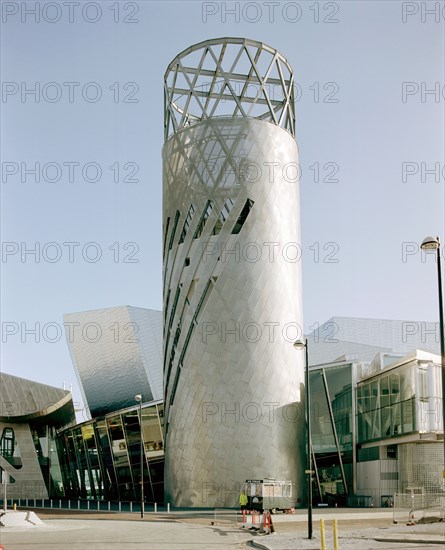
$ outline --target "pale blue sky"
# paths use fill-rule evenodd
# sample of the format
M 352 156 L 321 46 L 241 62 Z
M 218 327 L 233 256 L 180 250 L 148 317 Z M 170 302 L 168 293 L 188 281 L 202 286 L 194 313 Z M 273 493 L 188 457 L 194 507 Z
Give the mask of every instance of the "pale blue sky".
M 420 11 L 402 19 L 402 2 L 319 2 L 320 22 L 315 24 L 314 1 L 293 3 L 279 2 L 271 23 L 266 3 L 244 3 L 226 2 L 227 6 L 239 5 L 240 21 L 228 13 L 224 22 L 220 2 L 118 2 L 99 2 L 103 14 L 95 24 L 84 20 L 95 16 L 94 5 L 84 15 L 78 7 L 70 24 L 68 7 L 61 8 L 60 21 L 46 22 L 58 15 L 39 1 L 40 23 L 22 12 L 21 3 L 3 2 L 1 69 L 3 82 L 13 83 L 3 90 L 15 92 L 15 84 L 41 82 L 40 103 L 28 95 L 22 103 L 19 92 L 2 97 L 2 166 L 5 171 L 18 164 L 79 162 L 81 167 L 93 161 L 102 167 L 102 179 L 96 183 L 83 179 L 77 166 L 75 182 L 70 183 L 66 166 L 58 183 L 21 181 L 21 171 L 2 180 L 1 230 L 3 242 L 59 243 L 64 253 L 57 263 L 46 262 L 42 250 L 39 264 L 29 255 L 22 264 L 19 253 L 2 258 L 2 323 L 32 324 L 63 323 L 63 313 L 129 304 L 154 309 L 162 308 L 161 267 L 161 149 L 163 142 L 163 74 L 175 55 L 194 43 L 219 36 L 242 36 L 262 41 L 280 50 L 293 67 L 303 96 L 297 103 L 297 138 L 300 150 L 304 317 L 306 329 L 335 315 L 402 319 L 437 320 L 436 274 L 433 258 L 422 264 L 420 253 L 402 260 L 402 242 L 418 243 L 429 234 L 444 236 L 444 176 L 437 183 L 431 174 L 421 181 L 421 167 L 432 168 L 436 162 L 444 170 L 444 19 L 421 15 L 421 4 L 410 3 Z M 2 344 L 2 370 L 50 384 L 76 383 L 64 336 L 57 343 L 37 342 L 20 332 Z M 310 167 L 317 161 L 324 177 L 323 164 L 333 162 L 339 166 L 338 183 L 314 183 Z M 323 91 L 324 83 L 336 83 L 338 103 L 314 102 L 314 83 L 319 83 L 322 98 L 334 88 Z M 137 182 L 115 183 L 109 166 L 119 164 L 122 176 L 130 174 L 130 162 L 138 164 Z M 89 263 L 80 254 L 83 244 L 96 241 L 104 254 L 97 263 Z M 83 99 L 81 91 L 87 82 L 96 82 L 102 91 L 102 98 L 93 104 Z M 124 256 L 135 250 L 132 246 L 123 251 L 125 243 L 137 243 L 136 263 L 114 262 L 117 247 Z M 323 263 L 323 246 L 331 241 L 337 244 L 336 263 Z M 402 162 L 418 163 L 420 172 L 402 181 Z M 415 82 L 420 91 L 402 100 L 402 82 Z M 48 81 L 58 83 L 64 93 L 58 102 L 48 102 L 58 88 L 43 88 Z M 421 96 L 422 86 L 430 89 L 440 85 L 441 97 Z M 138 84 L 137 103 L 125 103 L 121 100 L 136 89 L 131 82 Z M 64 242 L 78 242 L 71 264 Z M 71 104 L 65 82 L 78 82 Z M 320 243 L 320 261 L 314 261 L 314 243 Z M 322 23 L 323 18 L 338 19 L 338 23 Z M 123 18 L 139 19 L 137 23 L 124 23 Z M 122 95 L 114 102 L 117 87 Z M 210 12 L 204 23 L 203 10 Z M 75 401 L 81 399 L 75 387 Z

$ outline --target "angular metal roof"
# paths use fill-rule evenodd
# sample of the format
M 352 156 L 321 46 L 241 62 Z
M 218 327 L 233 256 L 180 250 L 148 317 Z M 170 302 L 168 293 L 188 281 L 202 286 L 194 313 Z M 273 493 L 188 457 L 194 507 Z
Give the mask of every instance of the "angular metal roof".
M 75 420 L 75 416 L 71 393 L 62 389 L 4 373 L 0 373 L 0 421 L 7 422 L 26 422 L 30 420 L 43 419 L 57 426 L 63 426 Z

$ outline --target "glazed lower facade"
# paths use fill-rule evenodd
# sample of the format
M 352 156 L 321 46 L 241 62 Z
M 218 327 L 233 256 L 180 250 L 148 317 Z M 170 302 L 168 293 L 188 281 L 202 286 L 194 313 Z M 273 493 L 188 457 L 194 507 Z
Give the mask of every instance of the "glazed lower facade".
M 58 451 L 66 498 L 85 498 L 99 500 L 140 501 L 140 476 L 141 472 L 139 407 L 134 407 L 112 413 L 103 417 L 88 421 L 60 433 L 57 438 Z M 142 428 L 144 448 L 143 474 L 145 503 L 162 503 L 164 487 L 163 482 L 164 454 L 163 424 L 164 410 L 162 402 L 143 404 L 142 411 Z

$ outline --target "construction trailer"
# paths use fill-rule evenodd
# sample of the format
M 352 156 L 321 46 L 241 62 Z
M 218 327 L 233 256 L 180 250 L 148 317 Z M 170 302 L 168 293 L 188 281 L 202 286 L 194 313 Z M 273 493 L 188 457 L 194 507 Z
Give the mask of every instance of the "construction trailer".
M 262 480 L 246 480 L 244 488 L 248 499 L 247 508 L 250 510 L 255 510 L 259 511 L 268 510 L 272 513 L 279 511 L 290 511 L 295 505 L 293 494 L 293 485 L 291 481 L 283 481 L 266 478 Z

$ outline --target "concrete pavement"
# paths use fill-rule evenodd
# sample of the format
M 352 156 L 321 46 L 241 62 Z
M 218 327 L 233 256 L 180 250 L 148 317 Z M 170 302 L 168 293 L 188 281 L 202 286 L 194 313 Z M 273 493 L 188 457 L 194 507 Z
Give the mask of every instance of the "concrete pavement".
M 44 519 L 46 527 L 24 528 L 13 527 L 0 529 L 0 542 L 6 550 L 198 550 L 239 550 L 253 535 L 238 528 L 227 528 L 162 519 L 151 521 L 142 520 L 134 521 L 110 519 L 104 520 L 79 518 L 70 520 L 64 519 Z
M 334 548 L 332 536 L 332 519 L 337 518 L 339 529 L 339 549 L 370 550 L 410 549 L 435 550 L 445 546 L 444 523 L 408 526 L 404 523 L 392 524 L 392 510 L 380 510 L 323 509 L 314 511 L 313 540 L 307 540 L 307 517 L 304 510 L 300 510 L 294 515 L 276 514 L 273 518 L 276 535 L 262 535 L 236 524 L 235 510 L 201 511 L 188 510 L 174 511 L 169 514 L 146 514 L 143 520 L 137 513 L 112 513 L 53 511 L 36 511 L 47 527 L 23 528 L 0 528 L 0 542 L 6 550 L 169 550 L 238 550 L 242 548 L 255 547 L 270 550 L 305 550 L 321 548 L 319 520 L 323 516 L 326 526 L 326 547 L 330 550 Z
M 334 548 L 332 519 L 337 519 L 339 549 L 365 550 L 414 548 L 431 549 L 445 548 L 445 524 L 441 522 L 426 524 L 407 525 L 406 522 L 393 523 L 393 515 L 392 510 L 373 509 L 367 510 L 335 509 L 326 509 L 322 510 L 314 510 L 313 519 L 313 537 L 309 541 L 307 537 L 307 516 L 301 513 L 294 515 L 273 516 L 273 523 L 275 530 L 275 534 L 263 537 L 255 537 L 252 543 L 255 547 L 265 550 L 294 550 L 321 549 L 320 519 L 324 519 L 325 525 L 326 548 L 330 550 Z
M 432 550 L 445 547 L 445 540 L 443 536 L 418 533 L 417 534 L 409 533 L 379 533 L 373 529 L 365 530 L 358 532 L 352 532 L 347 530 L 340 533 L 338 539 L 338 548 L 341 550 L 345 549 L 364 550 L 377 550 L 402 549 L 413 548 L 413 550 L 417 548 Z M 260 540 L 256 538 L 252 541 L 252 546 L 266 550 L 312 550 L 321 548 L 321 541 L 320 534 L 318 533 L 309 541 L 304 534 L 281 534 L 264 537 Z M 332 550 L 334 546 L 332 534 L 328 532 L 325 539 L 327 549 Z

